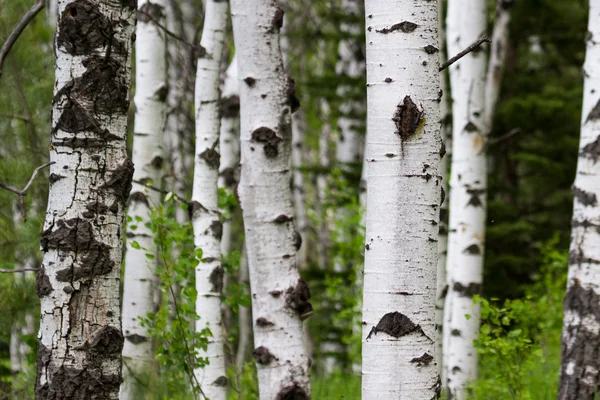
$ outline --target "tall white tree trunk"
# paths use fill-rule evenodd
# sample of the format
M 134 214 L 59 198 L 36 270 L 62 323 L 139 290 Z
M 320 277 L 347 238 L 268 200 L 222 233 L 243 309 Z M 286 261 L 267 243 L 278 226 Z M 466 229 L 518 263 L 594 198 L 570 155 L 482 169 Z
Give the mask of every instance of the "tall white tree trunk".
M 226 72 L 223 88 L 221 103 L 220 148 L 221 152 L 218 183 L 219 187 L 225 189 L 230 193 L 234 192 L 239 181 L 239 167 L 240 157 L 239 134 L 239 82 L 237 72 L 238 67 L 237 62 L 237 57 L 234 56 Z M 232 227 L 230 219 L 223 222 L 223 232 L 221 240 L 221 252 L 224 256 L 232 250 Z
M 42 267 L 38 274 L 36 288 L 41 300 L 41 315 L 37 364 L 36 399 L 81 399 L 88 398 L 117 399 L 121 380 L 121 353 L 123 342 L 119 301 L 119 288 L 125 208 L 131 185 L 133 166 L 127 157 L 126 147 L 128 98 L 130 79 L 130 50 L 135 18 L 135 1 L 109 2 L 78 0 L 60 2 L 56 37 L 56 77 L 52 116 L 50 184 L 47 212 L 41 239 L 41 247 L 44 252 Z
M 290 185 L 290 160 L 291 146 L 290 115 L 297 101 L 293 96 L 291 84 L 284 72 L 279 42 L 279 33 L 283 20 L 283 12 L 274 0 L 231 0 L 231 6 L 235 41 L 239 66 L 241 110 L 241 145 L 242 167 L 239 191 L 244 220 L 250 275 L 255 349 L 253 353 L 257 363 L 260 395 L 262 399 L 290 398 L 310 399 L 308 367 L 310 362 L 304 350 L 302 322 L 313 310 L 308 300 L 310 296 L 306 283 L 299 278 L 296 261 L 296 254 L 300 246 L 299 234 L 294 227 Z
M 48 24 L 52 27 L 56 27 L 56 25 L 58 17 L 58 0 L 45 0 L 46 2 L 46 18 L 48 22 Z
M 580 143 L 576 177 L 573 187 L 574 203 L 567 289 L 564 305 L 564 319 L 562 337 L 562 364 L 558 400 L 591 400 L 595 398 L 600 380 L 600 361 L 596 355 L 600 344 L 600 323 L 597 318 L 600 298 L 600 276 L 598 268 L 600 261 L 600 209 L 598 202 L 600 195 L 600 96 L 600 0 L 590 0 L 586 56 L 584 67 L 584 88 Z
M 442 179 L 442 202 L 440 210 L 438 253 L 437 284 L 436 296 L 437 300 L 436 305 L 436 351 L 439 361 L 438 365 L 439 371 L 442 377 L 442 384 L 444 385 L 446 381 L 444 365 L 443 327 L 444 323 L 444 307 L 448 286 L 446 280 L 446 268 L 448 241 L 448 206 L 449 200 L 447 196 L 449 192 L 448 178 L 452 128 L 451 122 L 452 118 L 449 100 L 449 89 L 445 70 L 440 75 L 440 84 L 443 95 L 440 104 L 441 124 L 441 137 L 444 144 L 444 148 L 446 152 L 442 157 L 440 164 L 440 175 Z M 438 0 L 438 34 L 440 46 L 440 62 L 444 61 L 447 57 L 446 46 L 446 39 L 443 12 L 443 8 L 444 0 Z
M 209 327 L 212 334 L 208 341 L 207 350 L 199 354 L 208 359 L 209 364 L 194 372 L 206 396 L 212 400 L 224 400 L 226 396 L 226 375 L 223 343 L 221 309 L 221 295 L 223 284 L 223 269 L 221 265 L 220 241 L 222 232 L 222 227 L 219 217 L 217 189 L 220 159 L 219 148 L 220 118 L 220 98 L 219 79 L 227 22 L 228 3 L 220 0 L 207 0 L 201 46 L 206 50 L 206 54 L 198 59 L 195 99 L 196 121 L 196 146 L 192 202 L 192 218 L 195 248 L 203 250 L 203 255 L 196 269 L 196 286 L 197 292 L 196 311 L 200 318 L 196 323 L 196 332 Z
M 414 0 L 393 1 L 385 0 L 370 0 L 365 3 L 367 56 L 367 132 L 368 191 L 367 196 L 366 241 L 363 306 L 362 395 L 363 400 L 384 399 L 433 399 L 440 395 L 440 382 L 435 355 L 435 313 L 437 246 L 441 180 L 439 168 L 441 148 L 439 102 L 440 98 L 437 23 L 437 3 Z
M 292 188 L 294 211 L 297 229 L 303 243 L 307 243 L 308 220 L 306 212 L 306 191 L 303 173 L 300 169 L 304 164 L 304 156 L 307 150 L 305 144 L 306 116 L 302 111 L 295 113 L 292 117 L 292 163 L 293 169 L 292 180 Z M 308 258 L 307 245 L 300 247 L 297 253 L 297 259 L 299 268 L 306 267 Z
M 252 317 L 250 308 L 246 307 L 240 305 L 238 315 L 239 337 L 238 347 L 236 353 L 236 364 L 237 372 L 241 374 L 248 355 L 250 354 L 252 335 Z M 239 283 L 248 287 L 249 289 L 250 282 L 248 264 L 247 252 L 244 247 L 241 257 L 239 275 Z
M 146 189 L 143 184 L 160 186 L 164 157 L 162 146 L 162 133 L 166 126 L 166 100 L 168 93 L 166 70 L 166 47 L 165 32 L 157 25 L 166 26 L 166 0 L 140 0 L 138 4 L 138 21 L 136 31 L 136 79 L 134 136 L 132 157 L 135 167 L 133 187 L 128 211 L 127 250 L 125 264 L 123 295 L 123 329 L 125 340 L 123 351 L 124 371 L 124 383 L 121 390 L 121 400 L 140 398 L 148 379 L 153 357 L 152 339 L 148 337 L 146 328 L 141 325 L 140 318 L 155 311 L 154 298 L 156 260 L 147 257 L 146 253 L 153 253 L 155 247 L 153 231 L 145 224 L 150 222 L 151 208 L 156 206 L 161 202 L 160 192 Z
M 480 318 L 480 307 L 473 304 L 473 295 L 481 293 L 486 214 L 487 166 L 486 164 L 485 144 L 487 129 L 484 116 L 485 106 L 486 59 L 484 51 L 477 51 L 469 54 L 449 68 L 453 99 L 453 124 L 452 157 L 447 272 L 448 292 L 445 309 L 448 314 L 444 328 L 446 351 L 446 373 L 448 389 L 459 400 L 465 398 L 464 385 L 477 377 L 477 353 L 472 341 L 478 337 Z M 447 22 L 447 46 L 449 54 L 456 54 L 480 37 L 486 31 L 486 0 L 449 0 Z

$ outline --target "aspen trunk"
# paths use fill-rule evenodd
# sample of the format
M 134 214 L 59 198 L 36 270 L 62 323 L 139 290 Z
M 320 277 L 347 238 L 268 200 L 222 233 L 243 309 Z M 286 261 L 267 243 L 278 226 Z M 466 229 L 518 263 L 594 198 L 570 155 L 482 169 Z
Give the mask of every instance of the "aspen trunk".
M 192 219 L 195 247 L 203 251 L 202 259 L 196 268 L 196 286 L 197 292 L 196 311 L 200 318 L 196 323 L 196 332 L 209 328 L 211 333 L 206 351 L 200 352 L 200 356 L 207 358 L 209 364 L 194 372 L 206 396 L 212 400 L 224 400 L 226 396 L 226 385 L 221 310 L 221 293 L 223 285 L 223 269 L 221 264 L 220 240 L 222 232 L 222 226 L 219 218 L 217 189 L 220 157 L 219 150 L 220 115 L 219 108 L 220 102 L 219 77 L 225 37 L 228 3 L 217 0 L 207 0 L 201 44 L 207 53 L 198 59 L 195 96 L 196 128 L 196 145 L 192 202 Z
M 437 246 L 441 180 L 439 168 L 442 145 L 439 126 L 439 102 L 440 98 L 437 23 L 437 3 L 414 0 L 395 2 L 384 0 L 370 0 L 365 3 L 367 56 L 367 183 L 366 243 L 363 304 L 362 395 L 363 400 L 384 399 L 433 399 L 440 395 L 440 380 L 434 355 Z
M 484 116 L 485 102 L 486 62 L 485 51 L 471 53 L 449 68 L 453 99 L 453 127 L 452 156 L 447 272 L 448 292 L 445 309 L 448 314 L 444 328 L 446 351 L 446 373 L 448 389 L 454 397 L 460 400 L 465 399 L 464 385 L 477 377 L 477 353 L 472 341 L 478 337 L 480 320 L 480 307 L 473 304 L 473 295 L 481 293 L 486 214 L 487 169 L 485 150 L 487 127 Z M 480 37 L 486 30 L 486 2 L 482 0 L 449 0 L 447 22 L 447 46 L 449 54 L 456 54 Z
M 251 286 L 255 350 L 253 354 L 257 363 L 260 395 L 261 399 L 291 398 L 298 399 L 310 399 L 308 368 L 310 364 L 303 345 L 302 320 L 312 312 L 312 307 L 308 301 L 310 295 L 306 283 L 299 278 L 296 261 L 296 254 L 301 244 L 299 235 L 294 226 L 290 186 L 290 158 L 291 148 L 290 115 L 298 106 L 290 80 L 285 76 L 279 43 L 279 33 L 283 20 L 283 12 L 274 0 L 231 0 L 234 35 L 239 65 L 241 111 L 241 145 L 242 167 L 239 191 L 245 226 Z
M 600 45 L 600 0 L 591 0 L 590 4 L 586 56 L 584 67 L 584 88 L 580 143 L 576 177 L 573 187 L 574 203 L 567 289 L 564 304 L 564 317 L 562 337 L 562 362 L 558 400 L 591 400 L 595 398 L 600 381 L 599 377 L 600 363 L 597 352 L 600 345 L 599 323 L 596 316 L 600 297 L 600 277 L 597 272 L 600 261 L 600 233 L 597 228 L 600 224 L 600 208 L 597 201 L 600 196 L 600 166 L 598 162 L 600 154 Z
M 85 399 L 90 398 L 117 399 L 121 380 L 121 353 L 123 342 L 119 301 L 119 286 L 126 201 L 130 192 L 133 166 L 127 157 L 126 147 L 128 98 L 130 82 L 130 50 L 135 18 L 135 1 L 105 2 L 86 0 L 60 1 L 55 45 L 56 63 L 56 80 L 53 101 L 50 158 L 54 163 L 50 168 L 50 187 L 46 218 L 41 238 L 41 247 L 44 252 L 42 267 L 38 274 L 36 289 L 41 301 L 41 315 L 37 361 L 36 399 Z
M 151 208 L 160 204 L 161 197 L 159 192 L 146 189 L 143 184 L 160 186 L 164 156 L 162 148 L 162 133 L 166 125 L 166 99 L 168 92 L 166 70 L 166 47 L 165 34 L 157 24 L 165 26 L 166 0 L 140 0 L 138 4 L 138 22 L 136 30 L 136 79 L 134 136 L 132 157 L 135 167 L 134 180 L 128 212 L 127 249 L 125 264 L 123 295 L 123 329 L 125 340 L 123 351 L 124 373 L 124 382 L 121 392 L 121 399 L 138 399 L 148 382 L 153 356 L 153 344 L 147 333 L 146 328 L 141 325 L 140 319 L 155 311 L 156 260 L 148 258 L 146 254 L 155 252 L 154 234 L 149 227 Z
M 244 365 L 250 353 L 252 338 L 252 317 L 250 308 L 242 306 L 240 306 L 238 315 L 239 331 L 239 341 L 236 356 L 236 367 L 238 373 L 242 373 Z M 249 287 L 250 283 L 248 265 L 247 252 L 244 247 L 242 254 L 240 263 L 239 280 L 240 283 Z

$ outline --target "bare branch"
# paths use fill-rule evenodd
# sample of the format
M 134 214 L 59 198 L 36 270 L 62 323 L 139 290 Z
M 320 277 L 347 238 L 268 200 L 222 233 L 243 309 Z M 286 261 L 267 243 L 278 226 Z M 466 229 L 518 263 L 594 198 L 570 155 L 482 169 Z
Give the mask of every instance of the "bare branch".
M 26 210 L 24 204 L 24 198 L 37 175 L 38 175 L 39 171 L 55 163 L 56 162 L 50 162 L 36 168 L 33 173 L 25 187 L 21 190 L 15 188 L 0 182 L 0 188 L 3 188 L 18 195 L 19 199 L 19 208 L 23 216 L 25 222 L 27 218 Z
M 486 42 L 490 43 L 491 42 L 487 35 L 484 35 L 464 50 L 459 53 L 455 56 L 451 58 L 439 67 L 440 72 L 447 68 L 454 63 L 469 53 L 475 50 L 484 43 Z
M 499 137 L 491 139 L 488 139 L 481 152 L 485 152 L 490 147 L 505 141 L 509 139 L 519 133 L 521 133 L 521 129 L 519 128 L 514 128 L 510 130 L 510 131 L 503 135 Z
M 142 181 L 138 180 L 133 180 L 133 182 L 141 185 L 146 188 L 151 190 L 165 195 L 171 192 L 164 190 L 148 184 Z M 173 193 L 173 199 L 189 206 L 192 204 L 188 201 L 180 197 Z
M 2 75 L 2 66 L 4 61 L 11 49 L 14 44 L 18 38 L 27 26 L 39 12 L 43 9 L 45 5 L 43 0 L 36 0 L 35 4 L 30 8 L 17 25 L 6 40 L 0 49 L 0 78 Z
M 39 268 L 26 268 L 22 269 L 0 269 L 0 273 L 17 273 L 30 272 L 35 272 L 39 271 Z

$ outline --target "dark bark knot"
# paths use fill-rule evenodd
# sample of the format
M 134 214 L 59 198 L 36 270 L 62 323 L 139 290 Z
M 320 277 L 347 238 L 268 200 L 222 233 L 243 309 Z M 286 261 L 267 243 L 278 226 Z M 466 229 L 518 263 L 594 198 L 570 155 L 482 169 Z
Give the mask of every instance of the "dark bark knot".
M 277 358 L 265 347 L 264 346 L 260 346 L 253 351 L 253 356 L 258 364 L 264 365 L 268 365 L 269 364 L 274 360 Z
M 410 362 L 412 363 L 416 363 L 418 367 L 425 366 L 429 365 L 432 360 L 433 362 L 434 357 L 428 353 L 424 353 L 422 356 L 413 358 Z
M 580 154 L 585 157 L 591 159 L 595 163 L 597 162 L 600 157 L 600 137 L 598 137 L 595 141 L 584 146 L 581 151 Z
M 400 31 L 404 33 L 409 33 L 414 31 L 418 26 L 418 25 L 412 22 L 408 21 L 404 21 L 399 23 L 395 24 L 388 28 L 384 28 L 380 30 L 376 30 L 376 32 L 380 33 L 385 34 L 391 33 L 396 31 Z
M 86 350 L 95 355 L 101 354 L 107 356 L 116 355 L 120 355 L 122 351 L 124 342 L 124 338 L 120 329 L 107 325 L 105 325 L 96 332 L 93 335 L 91 342 L 87 342 L 76 350 Z
M 481 255 L 482 253 L 480 246 L 476 244 L 472 244 L 464 249 L 463 252 L 463 253 L 471 255 Z
M 131 191 L 134 168 L 133 163 L 128 159 L 127 159 L 113 171 L 110 177 L 101 187 L 111 190 L 117 199 L 123 205 L 124 205 Z
M 298 231 L 294 231 L 293 234 L 292 240 L 294 247 L 296 250 L 297 251 L 301 248 L 302 244 L 302 237 Z
M 221 100 L 220 105 L 220 109 L 221 115 L 225 118 L 235 118 L 239 116 L 240 106 L 240 101 L 239 96 L 235 95 L 231 95 L 233 96 L 223 97 Z
M 453 286 L 453 291 L 455 291 L 459 296 L 464 297 L 472 297 L 475 295 L 482 295 L 482 287 L 481 283 L 476 283 L 472 282 L 465 286 L 457 281 Z
M 439 50 L 439 49 L 432 45 L 428 45 L 424 47 L 425 52 L 428 54 L 434 54 L 438 52 Z M 439 97 L 441 98 L 441 94 Z
M 284 12 L 281 8 L 277 7 L 275 7 L 274 16 L 273 14 L 272 23 L 272 28 L 278 31 L 282 28 L 284 21 Z
M 424 119 L 423 118 L 424 113 L 422 109 L 420 110 L 412 100 L 410 96 L 405 96 L 402 103 L 397 105 L 395 112 L 392 118 L 396 126 L 396 134 L 400 136 L 402 145 L 411 137 L 415 134 L 417 130 L 420 126 Z
M 138 14 L 138 21 L 145 23 L 154 21 L 155 22 L 159 22 L 165 16 L 164 12 L 163 7 L 157 4 L 151 2 L 147 2 L 139 9 Z
M 264 145 L 263 149 L 265 154 L 268 158 L 272 158 L 278 156 L 278 145 L 282 139 L 278 137 L 274 130 L 264 126 L 258 128 L 252 132 L 251 137 L 251 141 L 259 143 L 263 143 Z
M 98 367 L 90 367 L 81 369 L 69 367 L 61 366 L 58 369 L 50 373 L 50 381 L 41 386 L 38 381 L 36 388 L 36 398 L 43 399 L 108 399 L 113 398 L 114 394 L 118 392 L 122 379 L 120 374 L 104 374 L 102 368 Z
M 43 251 L 47 251 L 53 249 L 63 252 L 75 253 L 78 260 L 74 265 L 56 272 L 56 278 L 58 281 L 65 282 L 107 274 L 111 272 L 114 266 L 114 262 L 110 258 L 110 247 L 96 239 L 92 225 L 89 221 L 76 218 L 66 220 L 58 220 L 56 224 L 43 232 L 40 240 Z
M 296 92 L 296 87 L 295 80 L 288 76 L 287 79 L 286 93 L 289 106 L 292 113 L 295 113 L 300 107 L 300 102 Z
M 264 327 L 262 328 L 271 327 L 275 325 L 273 322 L 269 321 L 265 318 L 263 317 L 261 317 L 256 320 L 256 325 L 259 327 Z
M 304 389 L 296 384 L 292 384 L 294 385 L 287 386 L 281 389 L 277 395 L 275 400 L 309 400 L 310 398 Z
M 127 49 L 124 45 L 113 38 L 114 33 L 111 21 L 100 11 L 97 2 L 93 2 L 88 0 L 78 0 L 67 4 L 59 20 L 58 35 L 56 41 L 58 47 L 63 48 L 68 54 L 75 55 L 82 55 L 89 54 L 94 50 L 106 46 L 110 44 L 111 51 L 117 53 L 122 53 Z
M 38 273 L 36 279 L 36 292 L 39 298 L 47 295 L 51 293 L 53 289 L 48 276 L 46 273 L 45 269 L 42 265 L 42 267 Z
M 209 280 L 211 284 L 211 292 L 220 293 L 222 292 L 223 286 L 224 269 L 220 266 L 218 266 L 214 268 L 209 277 Z
M 305 281 L 300 278 L 295 287 L 289 287 L 286 292 L 285 301 L 287 307 L 297 313 L 302 321 L 306 319 L 313 313 L 313 307 L 309 301 L 310 297 L 310 291 L 308 286 Z
M 483 189 L 473 189 L 469 188 L 465 190 L 469 196 L 469 200 L 467 204 L 467 206 L 477 207 L 481 207 L 483 206 L 483 202 L 481 198 L 481 196 L 485 194 L 487 190 Z
M 372 328 L 366 339 L 366 340 L 370 339 L 373 334 L 377 335 L 380 331 L 396 338 L 400 338 L 413 332 L 418 332 L 425 335 L 420 325 L 414 323 L 405 315 L 399 312 L 392 312 L 384 315 L 380 320 L 376 326 Z
M 596 194 L 591 192 L 587 192 L 575 186 L 573 188 L 573 195 L 574 197 L 577 201 L 585 206 L 592 206 L 592 207 L 597 205 L 597 198 Z

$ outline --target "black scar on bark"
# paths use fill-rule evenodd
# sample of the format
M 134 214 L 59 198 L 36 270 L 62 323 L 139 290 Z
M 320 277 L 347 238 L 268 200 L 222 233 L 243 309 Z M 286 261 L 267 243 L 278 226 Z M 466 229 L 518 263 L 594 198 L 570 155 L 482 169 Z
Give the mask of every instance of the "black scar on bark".
M 580 221 L 576 220 L 572 220 L 570 225 L 574 228 L 577 227 L 581 227 L 585 229 L 594 228 L 599 234 L 600 232 L 600 226 L 599 224 L 595 224 L 587 220 Z
M 155 98 L 159 101 L 161 102 L 165 102 L 169 92 L 169 87 L 166 85 L 161 85 L 155 92 L 153 96 Z
M 376 32 L 384 34 L 386 34 L 397 31 L 401 31 L 405 33 L 409 33 L 414 31 L 418 26 L 418 25 L 412 22 L 408 21 L 404 21 L 393 25 L 389 28 L 384 28 L 380 30 L 376 30 Z
M 449 289 L 449 285 L 445 285 L 441 293 L 439 298 L 444 299 L 447 295 Z
M 162 157 L 158 155 L 152 159 L 151 164 L 154 168 L 159 169 L 163 167 L 164 161 L 163 157 Z
M 55 173 L 51 173 L 48 179 L 50 184 L 53 184 L 58 181 L 65 178 L 66 177 Z
M 256 81 L 257 80 L 251 77 L 247 77 L 242 80 L 250 87 L 253 87 L 255 85 Z
M 397 105 L 394 115 L 392 116 L 392 120 L 395 124 L 396 128 L 396 134 L 400 136 L 402 146 L 409 138 L 415 134 L 421 122 L 424 113 L 422 109 L 420 110 L 412 100 L 410 96 L 405 96 L 402 103 Z
M 127 159 L 114 170 L 111 176 L 101 187 L 111 190 L 117 198 L 124 204 L 130 194 L 132 186 L 132 180 L 134 169 L 133 163 L 128 159 Z
M 239 96 L 235 95 L 223 97 L 220 103 L 220 110 L 222 117 L 227 118 L 235 118 L 239 116 L 240 108 L 240 101 Z
M 482 286 L 480 283 L 476 283 L 472 282 L 465 286 L 458 282 L 455 282 L 453 286 L 453 290 L 462 297 L 472 297 L 475 295 L 482 295 Z
M 220 174 L 224 179 L 225 184 L 227 187 L 231 187 L 237 183 L 236 179 L 235 178 L 235 169 L 230 167 L 223 169 L 220 173 Z
M 465 126 L 464 129 L 466 132 L 470 132 L 469 133 L 478 131 L 478 129 L 476 125 L 472 122 L 468 122 Z
M 275 10 L 274 15 L 272 21 L 272 25 L 274 29 L 279 30 L 282 28 L 284 20 L 284 11 L 280 8 L 275 6 Z
M 585 289 L 580 285 L 578 281 L 574 281 L 567 291 L 564 301 L 564 309 L 577 312 L 582 318 L 590 314 L 594 316 L 596 321 L 600 322 L 600 297 L 592 288 Z
M 58 220 L 56 224 L 56 230 L 51 227 L 42 233 L 40 242 L 43 250 L 56 249 L 60 251 L 67 251 L 82 255 L 80 265 L 74 265 L 56 272 L 56 278 L 58 281 L 67 282 L 95 276 L 109 274 L 114 266 L 114 262 L 110 258 L 110 247 L 95 238 L 92 225 L 89 221 L 76 218 L 66 220 Z
M 444 188 L 442 185 L 440 192 L 441 199 L 440 200 L 440 207 L 444 202 L 446 197 L 446 193 Z
M 366 340 L 370 339 L 373 334 L 377 335 L 380 331 L 393 337 L 398 338 L 409 334 L 415 331 L 425 335 L 420 325 L 414 323 L 405 315 L 399 312 L 392 312 L 384 315 L 380 320 L 376 326 L 372 328 L 367 337 Z
M 146 23 L 153 21 L 158 22 L 164 17 L 163 7 L 157 4 L 150 2 L 146 2 L 140 9 L 138 13 L 138 21 Z
M 251 140 L 260 143 L 264 143 L 264 151 L 266 156 L 270 158 L 276 157 L 278 155 L 278 151 L 277 147 L 282 139 L 278 137 L 274 130 L 264 126 L 258 128 L 252 132 L 251 136 Z
M 457 329 L 453 329 L 451 332 L 451 335 L 454 336 L 461 336 L 461 331 Z
M 310 398 L 304 389 L 298 385 L 294 383 L 293 385 L 287 386 L 282 388 L 278 393 L 275 400 L 309 400 Z
M 86 210 L 82 215 L 87 218 L 92 218 L 99 215 L 103 215 L 107 213 L 109 211 L 109 207 L 106 205 L 102 203 L 96 202 L 92 202 L 94 203 L 90 203 L 85 206 Z
M 265 365 L 267 365 L 276 358 L 266 347 L 262 346 L 260 346 L 253 351 L 253 356 L 258 364 Z
M 39 379 L 42 374 L 41 372 L 46 369 L 50 361 L 51 351 L 49 351 L 47 347 L 38 339 L 38 344 L 36 358 L 37 372 L 37 376 L 35 384 L 35 390 L 36 394 L 43 389 L 40 384 Z
M 273 222 L 279 224 L 281 224 L 292 221 L 294 217 L 281 214 L 275 218 Z
M 444 142 L 442 142 L 441 145 L 439 152 L 440 157 L 444 157 L 446 153 L 446 147 Z
M 59 20 L 59 25 L 58 34 L 56 42 L 57 46 L 64 48 L 67 53 L 73 55 L 81 55 L 90 54 L 93 50 L 107 45 L 111 42 L 111 51 L 117 52 L 121 52 L 126 49 L 122 44 L 117 42 L 113 37 L 114 32 L 111 21 L 100 11 L 97 3 L 87 0 L 78 0 L 67 4 Z
M 585 123 L 596 120 L 600 119 L 600 99 L 590 112 L 587 117 Z
M 144 336 L 136 334 L 132 334 L 130 335 L 126 335 L 125 338 L 128 341 L 134 344 L 138 344 L 149 341 L 148 340 L 148 338 Z
M 209 277 L 209 280 L 212 286 L 211 287 L 211 292 L 221 293 L 223 288 L 223 281 L 224 271 L 222 267 L 220 266 L 216 266 L 212 271 Z
M 577 248 L 570 251 L 568 259 L 570 265 L 579 265 L 583 263 L 594 264 L 600 264 L 600 260 L 595 259 L 588 257 L 586 257 L 581 249 Z
M 145 193 L 141 192 L 134 192 L 130 194 L 130 199 L 129 199 L 131 203 L 142 203 L 149 207 L 151 205 L 150 204 L 147 197 Z
M 438 373 L 438 375 L 436 381 L 430 389 L 434 390 L 435 394 L 433 398 L 430 400 L 435 400 L 440 398 L 442 389 L 442 385 L 441 378 Z M 450 399 L 451 398 L 447 399 L 450 400 Z
M 467 206 L 479 207 L 483 207 L 483 203 L 480 197 L 480 196 L 486 193 L 486 189 L 466 189 L 467 194 L 470 196 L 468 201 Z
M 101 400 L 113 398 L 112 396 L 119 391 L 122 380 L 120 374 L 103 374 L 102 368 L 84 368 L 80 369 L 62 366 L 53 373 L 50 373 L 50 381 L 42 385 L 37 385 L 36 390 L 36 399 L 65 399 L 78 400 L 97 399 Z
M 574 198 L 578 200 L 579 202 L 585 206 L 596 206 L 597 202 L 597 197 L 595 193 L 587 192 L 575 186 L 572 188 Z
M 432 360 L 433 362 L 434 357 L 428 353 L 424 353 L 422 356 L 413 358 L 410 362 L 412 363 L 416 363 L 418 367 L 422 366 L 426 366 L 429 365 Z
M 212 148 L 208 148 L 203 151 L 199 156 L 199 157 L 205 161 L 210 168 L 214 169 L 218 169 L 220 165 L 220 155 L 213 146 Z
M 45 271 L 45 268 L 42 266 L 37 275 L 36 280 L 36 293 L 38 297 L 42 297 L 47 295 L 51 293 L 53 289 L 48 276 Z
M 452 372 L 455 373 L 460 372 L 462 371 L 460 367 L 456 366 L 452 368 Z
M 463 253 L 473 255 L 479 255 L 481 254 L 481 250 L 479 246 L 476 244 L 472 244 L 464 249 L 463 252 Z
M 286 291 L 285 302 L 287 307 L 296 312 L 302 321 L 306 319 L 313 313 L 313 307 L 309 301 L 310 297 L 310 291 L 308 286 L 303 279 L 299 278 L 295 287 L 289 287 Z
M 202 204 L 197 201 L 193 200 L 188 206 L 188 212 L 190 219 L 197 215 L 198 212 L 203 211 L 208 211 Z
M 228 384 L 228 380 L 225 376 L 221 376 L 215 380 L 212 384 L 212 385 L 222 387 L 226 387 Z
M 297 98 L 295 80 L 287 75 L 287 87 L 286 91 L 287 97 L 291 112 L 294 113 L 300 108 L 300 102 L 298 96 Z
M 273 290 L 275 291 L 270 291 L 269 293 L 272 297 L 277 298 L 281 297 L 282 291 L 278 290 Z
M 580 153 L 581 155 L 591 159 L 596 163 L 600 157 L 600 137 L 598 137 L 595 141 L 584 146 Z
M 213 237 L 220 239 L 222 235 L 223 227 L 222 223 L 218 220 L 216 220 L 211 223 L 210 228 Z
M 275 324 L 263 317 L 261 317 L 256 320 L 256 325 L 260 327 L 270 327 L 275 325 Z
M 108 356 L 120 354 L 123 348 L 124 340 L 121 330 L 105 324 L 99 331 L 95 333 L 89 345 L 89 351 L 95 353 L 100 353 Z
M 427 54 L 434 54 L 438 52 L 439 50 L 439 49 L 432 45 L 428 45 L 424 47 L 424 51 L 425 50 Z

